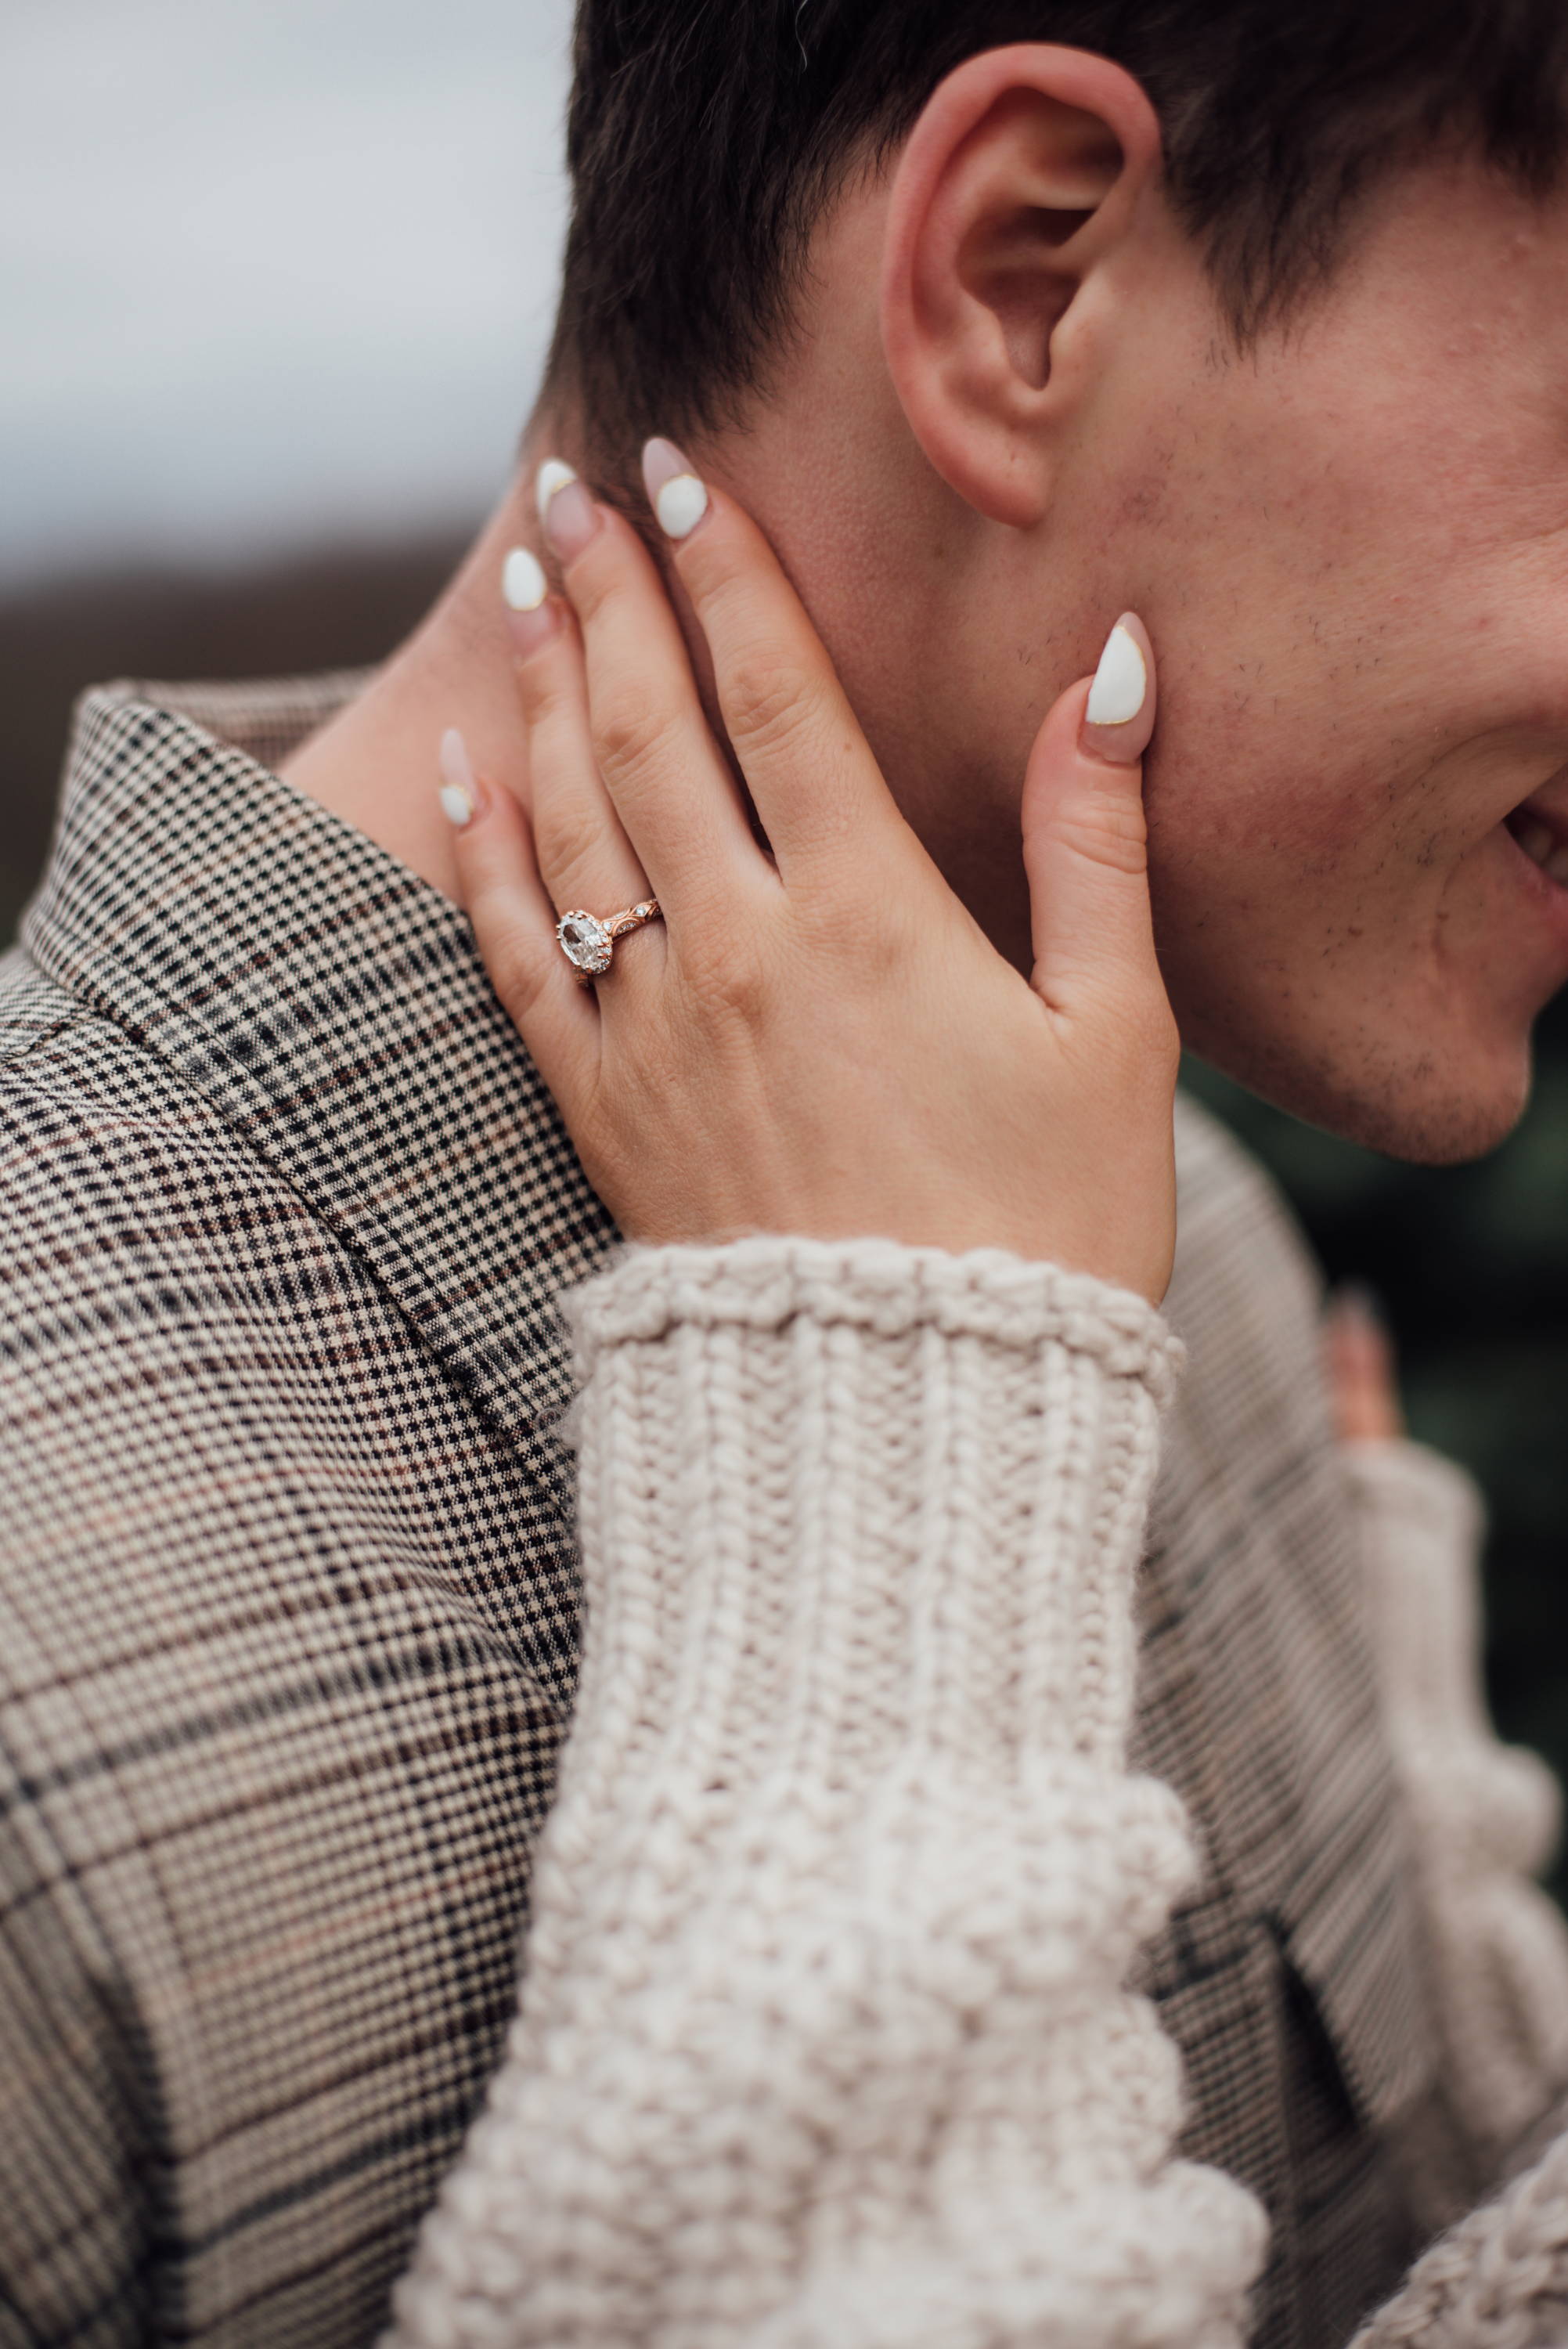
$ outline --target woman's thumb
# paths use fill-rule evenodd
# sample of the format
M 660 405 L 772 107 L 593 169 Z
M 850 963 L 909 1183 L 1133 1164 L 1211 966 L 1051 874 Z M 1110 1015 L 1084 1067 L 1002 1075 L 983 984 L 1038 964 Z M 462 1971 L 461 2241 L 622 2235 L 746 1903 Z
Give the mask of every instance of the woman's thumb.
M 1147 837 L 1142 798 L 1142 758 L 1155 725 L 1156 681 L 1153 647 L 1140 620 L 1129 612 L 1112 628 L 1094 678 L 1080 681 L 1062 695 L 1043 723 L 1030 755 L 1022 806 L 1024 857 L 1031 892 L 1035 988 L 1051 1008 L 1061 1010 L 1088 1009 L 1088 998 L 1114 985 L 1125 1002 L 1127 987 L 1160 986 L 1148 893 Z

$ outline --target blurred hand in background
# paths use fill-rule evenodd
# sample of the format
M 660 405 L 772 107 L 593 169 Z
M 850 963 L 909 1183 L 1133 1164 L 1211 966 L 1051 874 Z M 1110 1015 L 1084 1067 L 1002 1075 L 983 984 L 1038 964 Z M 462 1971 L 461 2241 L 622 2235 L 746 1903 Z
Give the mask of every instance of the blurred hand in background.
M 1330 1392 L 1337 1432 L 1344 1442 L 1398 1440 L 1406 1434 L 1393 1340 L 1375 1293 L 1361 1284 L 1344 1283 L 1332 1293 L 1324 1326 Z

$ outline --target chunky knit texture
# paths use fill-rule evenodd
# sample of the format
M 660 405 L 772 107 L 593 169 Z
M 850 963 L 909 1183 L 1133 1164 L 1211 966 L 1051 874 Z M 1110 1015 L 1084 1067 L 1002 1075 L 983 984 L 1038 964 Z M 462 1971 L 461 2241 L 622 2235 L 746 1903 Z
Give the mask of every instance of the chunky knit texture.
M 1362 1537 L 1386 1720 L 1410 1822 L 1430 1961 L 1438 1975 L 1436 2008 L 1449 2090 L 1495 2168 L 1539 2115 L 1551 2085 L 1568 2079 L 1568 1930 L 1558 1909 L 1532 1878 L 1552 1856 L 1560 1832 L 1561 1796 L 1555 1777 L 1535 1754 L 1501 1745 L 1492 1730 L 1480 1682 L 1481 1601 L 1478 1568 L 1483 1528 L 1481 1500 L 1472 1481 L 1450 1463 L 1411 1443 L 1357 1443 L 1345 1451 Z
M 1178 2063 L 1149 2005 L 1120 1989 L 1131 1956 L 1191 1878 L 1191 1854 L 1175 1799 L 1124 1768 L 1133 1675 L 1130 1594 L 1175 1348 L 1146 1304 L 1088 1279 L 1005 1257 L 758 1239 L 723 1248 L 634 1252 L 573 1300 L 582 1370 L 580 1514 L 589 1622 L 580 1703 L 538 1869 L 527 1982 L 504 2064 L 396 2300 L 397 2346 L 841 2349 L 1239 2343 L 1264 2240 L 1262 2213 L 1232 2180 L 1171 2157 L 1182 2113 Z
M 536 1877 L 536 1916 L 521 2010 L 490 2097 L 398 2289 L 386 2349 L 1217 2349 L 1243 2341 L 1265 2231 L 1257 2204 L 1221 2173 L 1172 2158 L 1182 2111 L 1177 2062 L 1148 2004 L 1121 1989 L 1134 1953 L 1191 1879 L 1191 1852 L 1174 1798 L 1125 1765 L 1133 1677 L 1131 1596 L 1164 1400 L 1180 1352 L 1140 1299 L 1014 1257 L 758 1238 L 726 1248 L 632 1251 L 570 1301 L 579 1360 L 580 1521 L 589 1611 L 582 1696 Z M 1530 1880 L 1556 1833 L 1556 1785 L 1538 1762 L 1496 1744 L 1479 1687 L 1479 1501 L 1468 1478 L 1415 1445 L 1347 1450 L 1389 1733 L 1411 1826 L 1447 2071 L 1463 2127 L 1501 2157 L 1568 2074 L 1568 1928 Z M 1568 2341 L 1568 2137 L 1434 2245 L 1355 2349 L 1542 2349 Z
M 1411 1443 L 1364 1443 L 1346 1447 L 1346 1461 L 1360 1526 L 1388 1732 L 1408 1809 L 1435 1986 L 1443 2074 L 1453 2103 L 1495 2166 L 1540 2117 L 1543 2100 L 1568 2077 L 1568 1932 L 1560 1911 L 1531 1878 L 1551 1856 L 1560 1830 L 1560 1788 L 1536 1754 L 1500 1745 L 1491 1729 L 1480 1681 L 1482 1504 L 1472 1481 L 1449 1462 Z M 1560 2349 L 1568 2339 L 1568 2137 L 1557 2136 L 1503 2194 L 1455 2226 L 1418 2261 L 1404 2289 L 1358 2337 L 1354 2349 Z
M 1558 2137 L 1536 2165 L 1511 2184 L 1499 2199 L 1474 2212 L 1441 2238 L 1416 2265 L 1405 2288 L 1357 2338 L 1351 2349 L 1562 2349 L 1568 2341 L 1568 2137 Z

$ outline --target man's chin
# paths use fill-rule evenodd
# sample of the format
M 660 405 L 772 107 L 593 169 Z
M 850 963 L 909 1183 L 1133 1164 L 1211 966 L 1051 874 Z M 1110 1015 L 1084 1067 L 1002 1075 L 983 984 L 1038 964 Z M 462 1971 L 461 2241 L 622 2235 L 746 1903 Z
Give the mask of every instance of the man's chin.
M 1273 1105 L 1337 1137 L 1392 1158 L 1423 1165 L 1457 1165 L 1482 1157 L 1500 1146 L 1514 1130 L 1529 1104 L 1532 1059 L 1528 1038 L 1521 1048 L 1479 1063 L 1474 1053 L 1422 1051 L 1405 1058 L 1392 1056 L 1352 1072 L 1267 1047 L 1192 1040 L 1191 1049 L 1229 1078 Z

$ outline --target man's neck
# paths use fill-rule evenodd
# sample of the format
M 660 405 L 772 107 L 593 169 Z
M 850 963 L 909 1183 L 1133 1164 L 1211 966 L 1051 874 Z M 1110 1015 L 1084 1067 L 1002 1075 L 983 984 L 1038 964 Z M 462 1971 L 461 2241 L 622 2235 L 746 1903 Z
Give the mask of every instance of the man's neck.
M 534 466 L 552 452 L 577 460 L 581 438 L 566 427 L 536 422 L 517 476 L 441 597 L 415 632 L 353 701 L 286 763 L 284 777 L 368 836 L 455 902 L 460 902 L 450 831 L 438 802 L 438 744 L 448 727 L 460 727 L 479 771 L 506 789 L 524 786 L 526 753 L 500 583 L 505 554 L 517 543 L 544 553 L 533 488 Z M 1029 907 L 1014 818 L 975 823 L 988 803 L 982 780 L 955 788 L 940 764 L 925 781 L 926 823 L 918 821 L 919 788 L 903 802 L 934 854 L 1001 952 L 1026 972 L 1030 963 Z M 749 464 L 739 494 L 759 499 L 788 567 L 812 544 L 818 500 L 810 471 L 803 481 L 788 450 L 753 440 L 746 445 Z M 838 642 L 863 652 L 889 564 L 868 576 L 864 552 L 835 574 L 821 568 L 813 575 Z M 906 723 L 898 697 L 884 696 L 881 749 L 906 785 L 931 763 L 928 693 Z M 880 640 L 896 636 L 901 615 L 880 614 Z M 709 446 L 702 461 L 725 467 L 727 453 Z M 953 761 L 952 774 L 971 776 L 962 761 Z
M 364 833 L 455 902 L 459 896 L 449 828 L 438 804 L 438 748 L 447 727 L 460 726 L 480 771 L 507 788 L 522 783 L 523 743 L 500 591 L 501 566 L 508 549 L 521 543 L 542 551 L 530 468 L 523 468 L 443 594 L 413 634 L 355 699 L 282 768 L 285 779 Z

